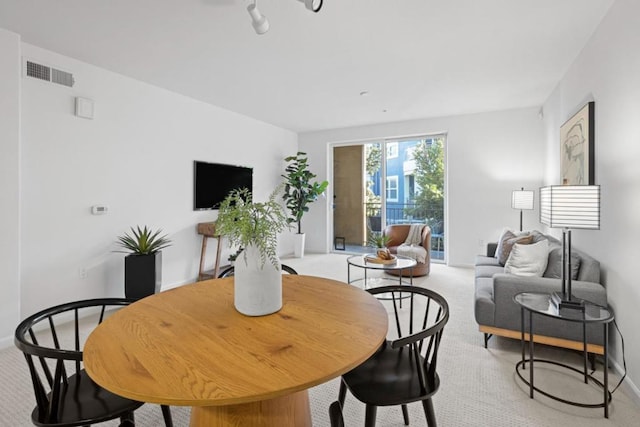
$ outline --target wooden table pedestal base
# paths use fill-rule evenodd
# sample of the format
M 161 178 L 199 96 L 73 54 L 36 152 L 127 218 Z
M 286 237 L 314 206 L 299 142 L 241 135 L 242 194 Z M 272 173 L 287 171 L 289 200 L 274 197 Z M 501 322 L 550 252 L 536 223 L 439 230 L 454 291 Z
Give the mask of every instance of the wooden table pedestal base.
M 223 427 L 243 426 L 262 427 L 288 427 L 312 427 L 308 392 L 304 390 L 296 393 L 268 400 L 227 406 L 202 406 L 192 407 L 190 427 Z

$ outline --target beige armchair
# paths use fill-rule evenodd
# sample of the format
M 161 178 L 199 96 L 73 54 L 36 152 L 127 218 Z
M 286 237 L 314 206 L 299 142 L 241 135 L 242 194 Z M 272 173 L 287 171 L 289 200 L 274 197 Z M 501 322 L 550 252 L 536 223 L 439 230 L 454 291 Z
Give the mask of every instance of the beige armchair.
M 398 246 L 399 246 L 406 241 L 410 228 L 410 224 L 394 224 L 387 226 L 384 232 L 390 239 L 387 246 L 391 253 L 396 254 Z M 425 224 L 422 230 L 422 246 L 427 250 L 426 263 L 418 263 L 412 270 L 413 277 L 428 275 L 430 271 L 431 239 L 431 230 L 429 226 Z M 399 275 L 401 271 L 397 270 L 388 270 L 389 274 Z M 404 272 L 401 274 L 405 275 L 408 273 Z

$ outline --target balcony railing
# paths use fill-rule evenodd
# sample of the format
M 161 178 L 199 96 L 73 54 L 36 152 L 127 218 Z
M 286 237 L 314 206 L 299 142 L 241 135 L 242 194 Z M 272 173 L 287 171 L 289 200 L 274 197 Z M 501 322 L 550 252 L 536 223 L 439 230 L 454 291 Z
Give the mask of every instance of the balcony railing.
M 413 203 L 409 203 L 401 204 L 395 203 L 387 206 L 385 210 L 386 225 L 397 224 L 426 224 L 430 226 L 432 237 L 432 259 L 444 259 L 444 247 L 443 243 L 444 235 L 444 230 L 443 213 L 441 209 L 425 209 Z M 384 227 L 382 227 L 381 207 L 381 203 L 365 203 L 365 212 L 367 219 L 367 226 L 372 233 L 381 233 Z
M 395 203 L 386 207 L 385 211 L 386 225 L 405 223 L 424 223 L 429 225 L 432 229 L 432 233 L 441 234 L 443 229 L 443 222 L 440 218 L 444 216 L 440 209 L 425 209 L 413 203 L 409 203 L 401 204 Z M 365 203 L 365 212 L 368 219 L 374 219 L 367 222 L 373 231 L 381 231 L 381 203 Z

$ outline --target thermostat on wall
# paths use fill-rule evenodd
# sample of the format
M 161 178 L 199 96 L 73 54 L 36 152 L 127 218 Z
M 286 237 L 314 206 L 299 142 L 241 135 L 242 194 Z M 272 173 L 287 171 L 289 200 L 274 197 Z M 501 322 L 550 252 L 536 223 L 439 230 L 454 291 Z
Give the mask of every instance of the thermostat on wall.
M 94 215 L 100 215 L 105 214 L 108 212 L 108 208 L 107 206 L 99 205 L 95 205 L 91 207 L 91 213 Z

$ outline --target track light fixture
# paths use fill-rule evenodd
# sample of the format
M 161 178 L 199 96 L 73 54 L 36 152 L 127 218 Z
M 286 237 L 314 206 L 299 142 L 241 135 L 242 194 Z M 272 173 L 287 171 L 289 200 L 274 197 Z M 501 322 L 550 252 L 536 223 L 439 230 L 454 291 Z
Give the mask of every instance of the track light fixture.
M 269 22 L 266 17 L 259 10 L 257 6 L 257 0 L 251 0 L 250 4 L 247 6 L 247 10 L 250 16 L 252 21 L 252 25 L 257 34 L 261 35 L 267 32 L 270 27 Z M 305 4 L 306 8 L 316 13 L 319 12 L 323 4 L 323 0 L 297 0 Z
M 252 25 L 256 33 L 260 35 L 266 33 L 269 29 L 269 23 L 267 19 L 258 9 L 257 4 L 257 0 L 254 0 L 253 3 L 246 7 L 252 20 Z
M 318 12 L 319 12 L 322 7 L 323 3 L 323 0 L 297 0 L 304 3 L 307 9 L 317 13 Z

